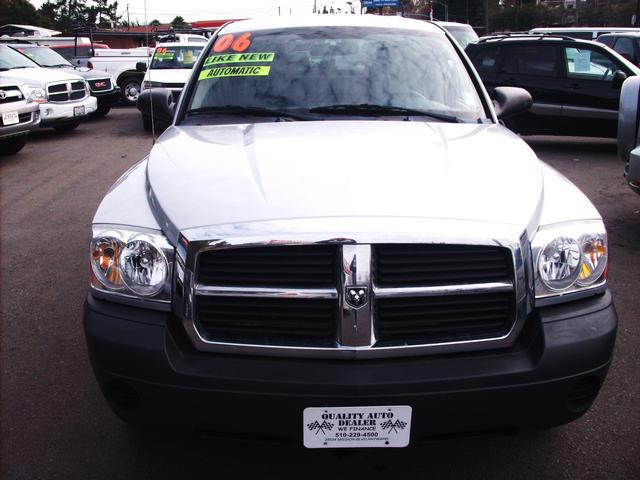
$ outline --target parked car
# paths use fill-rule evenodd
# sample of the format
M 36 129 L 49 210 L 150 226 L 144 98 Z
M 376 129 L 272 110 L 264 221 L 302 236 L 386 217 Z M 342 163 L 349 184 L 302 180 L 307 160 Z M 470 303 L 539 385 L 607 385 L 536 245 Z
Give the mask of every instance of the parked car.
M 40 106 L 40 127 L 52 127 L 58 130 L 65 131 L 73 130 L 90 114 L 96 111 L 97 107 L 96 98 L 89 95 L 89 88 L 86 81 L 80 76 L 62 71 L 43 68 L 38 66 L 26 57 L 7 46 L 0 44 L 0 74 L 3 81 L 24 82 L 26 95 Z
M 39 105 L 33 102 L 25 93 L 19 84 L 15 82 L 8 82 L 3 79 L 2 72 L 0 70 L 0 155 L 5 154 L 14 154 L 20 151 L 26 143 L 29 132 L 33 129 L 38 127 L 40 121 L 39 110 Z
M 620 101 L 620 107 L 618 133 L 618 152 L 619 158 L 624 162 L 624 176 L 629 186 L 635 193 L 640 194 L 640 137 L 639 133 L 640 119 L 640 77 L 636 76 L 629 79 L 623 84 Z
M 140 62 L 147 63 L 151 55 L 153 50 L 147 47 L 141 47 L 130 49 L 119 49 L 95 50 L 95 56 L 88 58 L 87 63 L 88 67 L 96 71 L 105 72 L 112 77 L 121 90 L 121 99 L 124 104 L 129 105 L 136 105 L 137 99 L 141 89 L 141 85 L 144 74 L 136 69 L 136 65 Z
M 626 27 L 542 27 L 532 29 L 527 33 L 531 34 L 560 35 L 582 40 L 596 40 L 602 35 L 617 32 L 640 32 L 640 28 Z
M 24 55 L 40 67 L 58 69 L 65 72 L 77 74 L 86 80 L 91 94 L 97 99 L 97 111 L 92 115 L 101 117 L 107 114 L 110 110 L 112 106 L 120 101 L 120 90 L 118 86 L 114 84 L 111 77 L 107 74 L 90 70 L 86 68 L 75 67 L 63 57 L 53 50 L 48 47 L 35 45 L 28 43 L 20 43 L 18 44 L 8 44 L 8 46 Z
M 449 32 L 460 45 L 463 49 L 467 47 L 468 44 L 477 42 L 480 39 L 474 29 L 468 24 L 453 22 L 436 21 L 437 24 Z
M 640 31 L 636 32 L 614 33 L 608 34 L 604 34 L 598 37 L 597 41 L 604 44 L 617 52 L 617 53 L 631 62 L 636 66 L 640 66 Z
M 201 42 L 191 43 L 162 43 L 156 46 L 149 68 L 143 61 L 137 65 L 138 70 L 146 72 L 142 84 L 142 89 L 136 105 L 141 113 L 143 127 L 146 131 L 151 131 L 151 111 L 149 97 L 153 88 L 169 88 L 173 95 L 173 100 L 177 101 L 198 57 L 205 46 Z M 172 118 L 158 118 L 160 130 L 171 123 Z
M 519 86 L 530 92 L 533 98 L 533 106 L 529 111 L 507 119 L 507 124 L 513 131 L 523 134 L 570 135 L 616 137 L 619 99 L 621 85 L 627 77 L 638 75 L 640 70 L 626 59 L 599 43 L 562 37 L 534 35 L 519 35 L 515 36 L 494 36 L 469 45 L 466 50 L 487 88 L 491 90 L 499 86 Z
M 199 58 L 176 106 L 171 89 L 154 89 L 153 110 L 175 118 L 144 159 L 130 168 L 111 188 L 94 215 L 90 248 L 91 286 L 84 309 L 84 326 L 92 368 L 110 406 L 125 422 L 172 424 L 229 434 L 292 439 L 309 448 L 402 447 L 434 434 L 562 424 L 584 415 L 596 397 L 610 364 L 618 320 L 607 285 L 607 236 L 601 216 L 581 191 L 539 159 L 525 142 L 500 124 L 498 119 L 530 106 L 531 96 L 519 87 L 495 88 L 493 103 L 461 47 L 440 28 L 428 22 L 370 15 L 317 15 L 240 21 L 224 26 Z

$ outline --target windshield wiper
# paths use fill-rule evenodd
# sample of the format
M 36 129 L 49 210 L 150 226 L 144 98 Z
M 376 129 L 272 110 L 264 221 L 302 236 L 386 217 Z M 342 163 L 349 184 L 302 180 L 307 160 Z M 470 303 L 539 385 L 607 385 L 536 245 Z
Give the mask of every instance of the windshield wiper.
M 272 109 L 263 107 L 257 107 L 233 105 L 225 105 L 221 106 L 209 106 L 193 109 L 186 112 L 187 116 L 195 115 L 210 114 L 250 115 L 259 116 L 264 116 L 283 117 L 298 120 L 309 120 L 309 118 L 301 115 L 285 111 Z
M 73 67 L 73 65 L 69 64 L 55 64 L 51 65 L 45 65 L 45 67 L 50 68 L 68 67 Z
M 340 105 L 335 105 L 321 106 L 310 108 L 308 112 L 315 113 L 342 114 L 347 115 L 367 115 L 382 116 L 386 115 L 397 116 L 427 116 L 439 120 L 452 123 L 464 123 L 464 121 L 455 116 L 425 110 L 391 106 L 368 104 L 342 104 Z

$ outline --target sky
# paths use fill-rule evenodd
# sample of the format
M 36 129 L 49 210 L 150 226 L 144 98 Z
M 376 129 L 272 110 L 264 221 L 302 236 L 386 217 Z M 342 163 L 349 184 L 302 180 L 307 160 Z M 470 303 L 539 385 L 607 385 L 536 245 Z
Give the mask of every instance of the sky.
M 198 20 L 236 18 L 277 15 L 279 6 L 281 15 L 296 14 L 311 14 L 315 0 L 159 0 L 146 0 L 146 15 L 147 21 L 157 19 L 164 23 L 170 22 L 175 16 L 180 15 L 188 22 Z M 136 20 L 142 24 L 145 20 L 145 0 L 118 0 L 118 12 L 126 21 L 127 15 L 126 10 L 128 4 L 130 18 L 132 22 Z M 347 1 L 339 0 L 316 0 L 318 7 L 325 5 L 345 8 Z M 30 0 L 37 8 L 47 0 Z M 358 5 L 360 1 L 354 0 L 354 4 Z

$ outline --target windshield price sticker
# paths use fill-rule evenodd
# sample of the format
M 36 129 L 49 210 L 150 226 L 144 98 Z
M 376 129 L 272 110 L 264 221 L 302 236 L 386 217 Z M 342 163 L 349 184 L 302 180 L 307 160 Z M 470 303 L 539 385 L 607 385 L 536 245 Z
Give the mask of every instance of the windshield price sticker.
M 214 64 L 243 63 L 260 62 L 272 62 L 275 57 L 275 53 L 271 52 L 260 53 L 256 52 L 257 53 L 231 54 L 214 55 L 206 58 L 204 63 L 204 67 Z
M 271 68 L 270 66 L 241 66 L 237 67 L 220 67 L 204 70 L 199 75 L 198 80 L 226 77 L 247 77 L 268 76 Z
M 589 72 L 591 67 L 591 51 L 578 51 L 574 58 L 574 72 Z
M 252 41 L 250 32 L 246 32 L 236 36 L 232 34 L 227 34 L 222 36 L 217 39 L 213 47 L 213 51 L 217 53 L 225 52 L 230 49 L 235 52 L 244 52 L 250 46 Z
M 364 448 L 369 447 L 386 448 L 398 448 L 405 447 L 409 444 L 412 409 L 410 406 L 372 406 L 368 407 L 310 407 L 303 410 L 303 430 L 304 446 L 308 448 Z

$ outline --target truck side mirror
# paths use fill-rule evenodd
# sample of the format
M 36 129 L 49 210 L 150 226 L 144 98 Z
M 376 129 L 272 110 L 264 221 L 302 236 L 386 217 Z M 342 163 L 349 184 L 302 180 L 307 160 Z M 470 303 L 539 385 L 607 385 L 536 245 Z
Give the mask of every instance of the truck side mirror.
M 516 87 L 498 87 L 494 89 L 493 96 L 493 104 L 497 117 L 501 119 L 520 113 L 527 111 L 532 106 L 532 98 L 529 92 L 524 89 Z
M 161 122 L 168 124 L 172 123 L 176 107 L 171 90 L 166 88 L 155 88 L 142 91 L 138 97 L 137 102 L 137 108 L 144 114 L 149 115 L 153 112 L 154 117 Z
M 629 185 L 635 192 L 640 194 L 640 161 L 639 134 L 640 76 L 633 76 L 624 81 L 621 89 L 618 120 L 618 156 L 625 164 L 625 176 Z
M 638 113 L 640 97 L 640 76 L 632 76 L 624 81 L 621 88 L 618 115 L 618 130 L 617 134 L 618 142 L 618 155 L 621 160 L 626 163 L 629 161 L 629 154 L 638 144 L 638 128 L 639 124 L 638 117 Z
M 626 73 L 624 71 L 620 70 L 616 70 L 613 74 L 612 81 L 613 87 L 616 88 L 620 88 L 626 79 L 628 78 Z
M 144 62 L 137 62 L 136 65 L 136 70 L 139 72 L 146 72 L 147 68 L 147 64 Z

